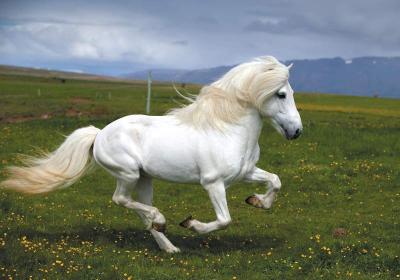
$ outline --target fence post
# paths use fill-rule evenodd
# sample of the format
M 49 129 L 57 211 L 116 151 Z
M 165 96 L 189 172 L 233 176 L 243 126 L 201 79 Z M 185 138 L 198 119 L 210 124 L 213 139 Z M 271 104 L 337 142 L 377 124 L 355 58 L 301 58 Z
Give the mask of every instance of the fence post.
M 146 109 L 146 114 L 148 115 L 150 114 L 150 110 L 151 94 L 151 86 L 152 82 L 151 69 L 148 73 L 148 77 L 147 90 L 148 88 L 147 92 Z

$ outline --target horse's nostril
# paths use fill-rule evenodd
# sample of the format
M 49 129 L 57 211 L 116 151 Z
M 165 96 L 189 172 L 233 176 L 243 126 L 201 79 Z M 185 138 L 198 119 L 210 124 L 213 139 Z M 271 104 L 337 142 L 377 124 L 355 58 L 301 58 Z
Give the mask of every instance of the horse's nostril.
M 295 134 L 294 134 L 292 139 L 296 139 L 300 136 L 301 132 L 301 130 L 300 129 L 296 129 Z

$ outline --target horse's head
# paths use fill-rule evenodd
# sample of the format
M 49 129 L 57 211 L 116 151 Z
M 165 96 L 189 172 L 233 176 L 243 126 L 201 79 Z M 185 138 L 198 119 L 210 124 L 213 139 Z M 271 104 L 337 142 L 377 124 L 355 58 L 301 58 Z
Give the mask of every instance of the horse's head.
M 302 122 L 298 111 L 295 104 L 294 97 L 294 92 L 290 85 L 288 81 L 268 98 L 264 102 L 261 106 L 260 110 L 262 115 L 270 118 L 274 127 L 279 132 L 283 135 L 288 139 L 295 139 L 299 137 L 302 132 Z
M 292 65 L 286 66 L 278 61 L 275 57 L 270 56 L 258 57 L 253 61 L 241 64 L 235 67 L 228 72 L 221 78 L 212 84 L 212 86 L 223 90 L 225 94 L 229 94 L 237 100 L 241 100 L 250 107 L 256 108 L 261 115 L 270 118 L 275 128 L 288 139 L 295 139 L 299 137 L 302 131 L 302 122 L 294 101 L 293 91 L 288 81 L 289 77 L 289 71 Z M 234 115 L 235 111 L 232 109 L 233 99 L 230 99 L 229 110 L 225 109 L 221 111 L 225 114 L 228 112 Z M 239 109 L 237 115 L 243 114 Z
M 296 107 L 294 99 L 294 93 L 289 83 L 289 71 L 292 66 L 285 66 L 273 57 L 266 57 L 258 60 L 259 64 L 253 68 L 258 69 L 253 78 L 250 87 L 250 95 L 256 98 L 254 103 L 258 109 L 261 115 L 270 118 L 275 128 L 288 139 L 295 139 L 299 137 L 302 132 L 302 124 L 301 119 Z

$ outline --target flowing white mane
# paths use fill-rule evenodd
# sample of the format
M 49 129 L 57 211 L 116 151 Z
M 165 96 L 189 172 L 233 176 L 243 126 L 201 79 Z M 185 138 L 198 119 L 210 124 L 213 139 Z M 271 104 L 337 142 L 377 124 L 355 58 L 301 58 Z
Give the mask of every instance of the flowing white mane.
M 282 64 L 275 58 L 271 56 L 255 58 L 253 61 L 241 64 L 233 68 L 218 80 L 211 84 L 203 87 L 195 99 L 185 98 L 192 103 L 184 107 L 172 110 L 168 115 L 173 115 L 183 122 L 199 127 L 211 127 L 221 129 L 228 123 L 236 123 L 247 111 L 250 107 L 260 109 L 264 101 L 286 84 L 289 77 L 289 68 Z

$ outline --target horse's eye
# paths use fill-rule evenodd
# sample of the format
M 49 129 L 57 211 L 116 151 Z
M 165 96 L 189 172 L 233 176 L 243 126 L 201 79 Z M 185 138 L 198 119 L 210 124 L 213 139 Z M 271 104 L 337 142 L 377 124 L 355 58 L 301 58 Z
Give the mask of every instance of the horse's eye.
M 286 93 L 282 92 L 277 92 L 277 95 L 279 99 L 285 99 L 286 97 Z

